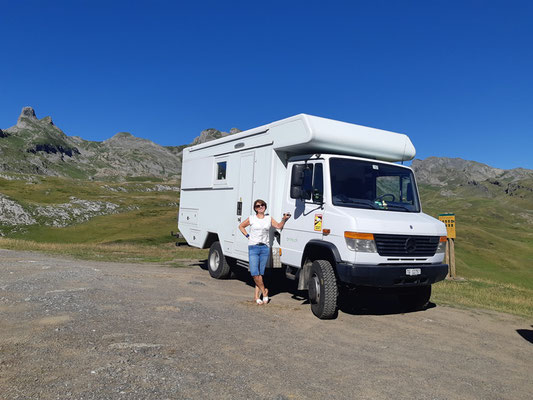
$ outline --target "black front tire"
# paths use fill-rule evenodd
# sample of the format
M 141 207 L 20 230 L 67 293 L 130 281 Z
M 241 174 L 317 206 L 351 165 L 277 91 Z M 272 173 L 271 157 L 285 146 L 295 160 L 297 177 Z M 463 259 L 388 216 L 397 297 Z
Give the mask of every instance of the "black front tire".
M 210 248 L 208 259 L 208 269 L 211 276 L 216 279 L 224 279 L 230 276 L 230 266 L 227 261 L 223 254 L 222 249 L 218 241 L 212 244 Z
M 398 296 L 401 306 L 405 309 L 411 311 L 421 310 L 426 308 L 429 302 L 431 295 L 431 285 L 415 287 L 409 289 L 398 294 Z
M 338 289 L 335 274 L 332 266 L 330 262 L 326 260 L 314 260 L 311 266 L 308 286 L 309 294 L 309 300 L 311 304 L 311 309 L 314 315 L 321 319 L 333 319 L 337 317 L 338 311 L 337 307 Z

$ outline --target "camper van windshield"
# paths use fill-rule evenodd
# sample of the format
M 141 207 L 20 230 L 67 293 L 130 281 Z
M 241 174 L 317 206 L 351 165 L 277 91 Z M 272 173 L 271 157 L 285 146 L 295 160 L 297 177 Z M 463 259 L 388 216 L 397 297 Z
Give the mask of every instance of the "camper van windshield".
M 403 212 L 420 212 L 417 192 L 412 172 L 407 169 L 377 162 L 365 161 L 341 158 L 331 158 L 330 163 L 332 202 L 337 206 Z

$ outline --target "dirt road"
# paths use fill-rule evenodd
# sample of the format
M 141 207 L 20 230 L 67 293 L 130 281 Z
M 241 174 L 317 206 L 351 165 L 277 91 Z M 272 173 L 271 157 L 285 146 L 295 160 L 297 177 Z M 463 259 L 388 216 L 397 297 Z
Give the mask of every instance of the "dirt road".
M 533 392 L 533 351 L 531 323 L 508 315 L 478 311 L 454 309 L 437 305 L 424 311 L 403 314 L 395 312 L 393 302 L 374 312 L 355 309 L 340 313 L 336 320 L 322 321 L 314 317 L 304 299 L 288 292 L 277 292 L 268 306 L 256 306 L 251 300 L 253 290 L 243 279 L 213 280 L 200 264 L 178 269 L 157 265 L 104 263 L 55 258 L 41 254 L 0 250 L 0 399 L 495 399 L 530 399 Z

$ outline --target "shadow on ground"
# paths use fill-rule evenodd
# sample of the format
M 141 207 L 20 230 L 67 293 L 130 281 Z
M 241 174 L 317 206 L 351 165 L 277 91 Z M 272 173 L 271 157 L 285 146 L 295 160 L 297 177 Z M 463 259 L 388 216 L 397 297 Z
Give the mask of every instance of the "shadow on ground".
M 424 308 L 412 309 L 406 308 L 398 299 L 398 295 L 387 291 L 373 290 L 368 289 L 366 290 L 355 291 L 355 293 L 342 293 L 340 297 L 339 306 L 339 310 L 345 313 L 355 315 L 390 315 L 424 311 L 436 307 L 435 303 L 429 302 Z
M 517 329 L 516 332 L 524 339 L 529 342 L 533 344 L 533 330 L 527 329 Z M 533 324 L 532 327 L 533 329 Z
M 435 303 L 429 302 L 423 309 L 409 309 L 404 307 L 398 299 L 398 295 L 392 291 L 372 289 L 360 288 L 356 290 L 341 290 L 339 294 L 338 306 L 340 311 L 347 314 L 356 315 L 387 315 L 400 314 L 425 310 L 436 307 Z M 307 297 L 307 291 L 302 291 L 297 289 L 297 282 L 286 279 L 283 269 L 267 269 L 264 278 L 266 286 L 269 290 L 269 297 L 273 298 L 280 293 L 289 293 L 293 299 L 303 305 L 305 304 L 309 305 L 309 301 Z M 247 269 L 240 267 L 233 267 L 230 279 L 235 279 L 247 284 L 251 289 L 255 287 L 253 280 Z M 207 271 L 207 260 L 204 260 L 201 268 Z
M 197 266 L 206 271 L 208 271 L 207 259 L 203 260 L 200 260 L 196 263 L 191 264 L 191 266 Z

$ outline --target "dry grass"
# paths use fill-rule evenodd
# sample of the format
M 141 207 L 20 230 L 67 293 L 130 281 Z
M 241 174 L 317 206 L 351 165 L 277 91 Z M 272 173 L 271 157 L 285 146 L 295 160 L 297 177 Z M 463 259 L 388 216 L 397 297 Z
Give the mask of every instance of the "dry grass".
M 533 293 L 532 289 L 517 286 L 512 284 L 504 284 L 482 279 L 469 279 L 465 280 L 447 280 L 439 283 L 433 286 L 432 302 L 454 306 L 487 309 L 509 313 L 529 318 L 533 318 Z

